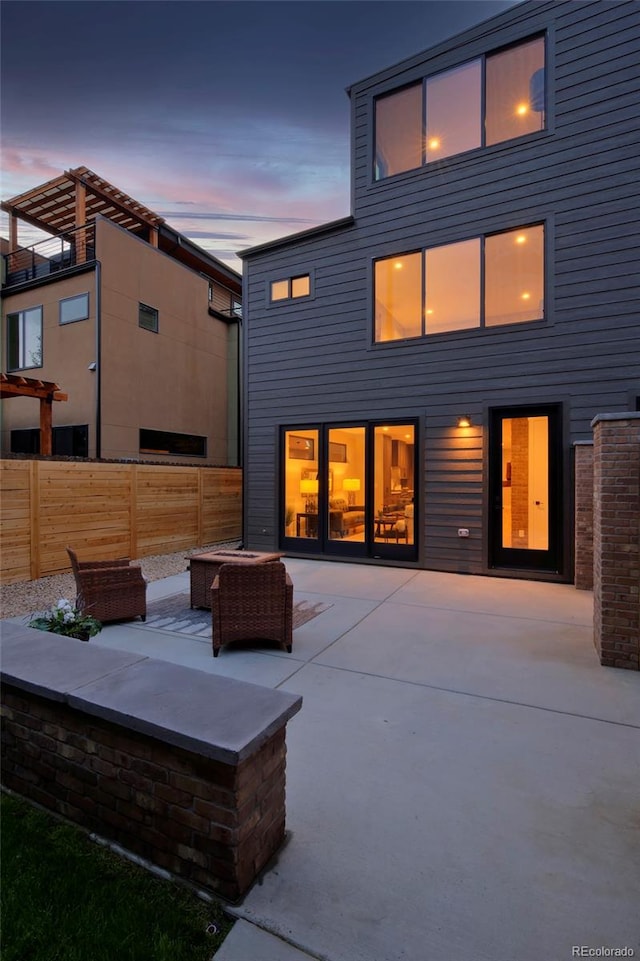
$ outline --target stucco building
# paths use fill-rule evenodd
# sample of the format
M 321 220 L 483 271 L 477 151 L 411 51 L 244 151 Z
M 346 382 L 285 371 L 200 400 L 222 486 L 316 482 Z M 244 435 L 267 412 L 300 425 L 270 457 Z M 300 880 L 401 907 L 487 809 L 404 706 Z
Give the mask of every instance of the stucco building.
M 3 246 L 2 307 L 3 372 L 14 376 L 55 383 L 69 396 L 67 401 L 53 406 L 53 454 L 221 465 L 239 465 L 239 328 L 241 312 L 241 276 L 166 224 L 162 218 L 87 168 L 79 167 L 1 204 L 9 216 L 9 238 Z M 39 400 L 17 396 L 2 402 L 2 452 L 39 452 Z M 51 237 L 27 248 L 19 242 L 20 223 L 39 227 Z

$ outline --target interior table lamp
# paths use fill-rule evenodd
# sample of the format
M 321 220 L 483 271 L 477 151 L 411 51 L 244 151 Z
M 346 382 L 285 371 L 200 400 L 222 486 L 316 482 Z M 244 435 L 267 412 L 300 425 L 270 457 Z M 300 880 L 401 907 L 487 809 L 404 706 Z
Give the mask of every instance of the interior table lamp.
M 361 487 L 360 478 L 343 478 L 343 489 L 348 492 L 348 502 L 349 506 L 354 506 L 355 502 L 355 492 L 359 491 Z

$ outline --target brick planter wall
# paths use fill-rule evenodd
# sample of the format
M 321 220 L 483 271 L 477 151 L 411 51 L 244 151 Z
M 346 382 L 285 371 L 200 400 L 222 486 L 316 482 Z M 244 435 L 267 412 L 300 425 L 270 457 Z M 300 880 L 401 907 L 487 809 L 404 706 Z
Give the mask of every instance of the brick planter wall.
M 575 557 L 574 561 L 575 571 L 575 588 L 582 590 L 593 590 L 593 510 L 594 492 L 593 469 L 593 442 L 585 442 L 575 444 Z
M 285 834 L 285 732 L 287 719 L 300 708 L 301 698 L 145 658 L 141 659 L 20 627 L 22 634 L 37 636 L 15 648 L 3 641 L 3 785 L 182 878 L 232 901 L 239 900 L 283 842 Z M 62 695 L 54 678 L 47 690 L 42 682 L 47 654 L 52 662 L 48 671 L 62 677 L 71 671 L 61 661 L 78 658 L 84 676 L 76 691 Z M 216 743 L 207 730 L 207 713 L 210 727 L 220 730 Z M 96 684 L 84 684 L 85 663 Z M 190 731 L 202 729 L 204 737 L 199 742 Z M 246 718 L 237 718 L 239 704 Z M 132 703 L 123 711 L 123 699 Z
M 594 431 L 594 639 L 602 665 L 640 670 L 640 414 L 603 414 L 595 418 L 592 424 Z

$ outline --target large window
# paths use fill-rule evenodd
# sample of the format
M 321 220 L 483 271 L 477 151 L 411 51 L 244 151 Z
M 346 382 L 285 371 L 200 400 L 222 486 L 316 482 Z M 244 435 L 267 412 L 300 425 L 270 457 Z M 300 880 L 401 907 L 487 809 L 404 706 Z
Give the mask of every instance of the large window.
M 9 371 L 41 367 L 43 363 L 42 336 L 42 307 L 38 306 L 13 313 L 7 314 L 7 367 Z
M 88 425 L 73 425 L 75 426 L 52 427 L 52 455 L 57 456 L 65 456 L 88 457 Z M 27 453 L 40 454 L 40 428 L 11 430 L 11 453 Z
M 139 445 L 140 453 L 182 456 L 191 456 L 206 457 L 207 438 L 203 436 L 185 434 L 148 429 L 139 429 Z
M 544 318 L 544 226 L 536 225 L 428 249 L 420 253 L 393 256 L 376 261 L 374 269 L 375 306 L 374 333 L 376 343 L 459 330 L 540 320 Z
M 402 171 L 421 166 L 422 160 L 422 86 L 418 84 L 378 99 L 376 106 L 376 142 L 375 175 L 376 179 L 381 179 Z
M 413 556 L 415 544 L 414 496 L 416 487 L 416 423 L 382 423 L 296 427 L 282 432 L 283 506 L 281 535 L 283 539 L 295 538 L 297 548 L 363 556 Z
M 427 78 L 425 82 L 379 97 L 375 104 L 375 142 L 374 179 L 379 180 L 478 147 L 491 145 L 543 129 L 546 122 L 545 43 L 543 36 L 525 42 Z
M 422 256 L 419 252 L 376 261 L 375 268 L 376 308 L 375 313 L 375 340 L 382 341 L 420 336 L 422 332 L 421 287 Z
M 477 60 L 458 68 L 427 79 L 425 97 L 426 131 L 426 163 L 481 146 L 481 62 Z

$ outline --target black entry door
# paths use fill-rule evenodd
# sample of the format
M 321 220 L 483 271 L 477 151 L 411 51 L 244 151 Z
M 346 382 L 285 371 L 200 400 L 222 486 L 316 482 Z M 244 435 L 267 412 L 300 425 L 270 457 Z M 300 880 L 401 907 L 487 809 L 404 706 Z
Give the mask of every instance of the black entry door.
M 561 409 L 559 405 L 548 406 L 496 409 L 490 414 L 490 465 L 489 486 L 490 508 L 490 541 L 489 562 L 492 567 L 561 573 L 562 557 Z

